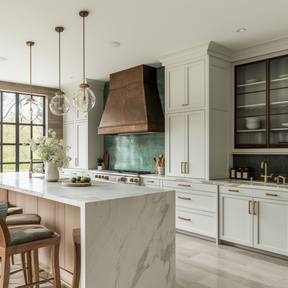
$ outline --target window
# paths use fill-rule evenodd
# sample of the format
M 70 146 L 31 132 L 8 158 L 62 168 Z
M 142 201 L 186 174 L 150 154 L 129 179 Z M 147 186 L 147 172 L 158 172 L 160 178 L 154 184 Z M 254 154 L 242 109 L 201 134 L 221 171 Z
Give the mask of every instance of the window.
M 0 168 L 1 172 L 29 171 L 29 160 L 33 158 L 32 152 L 30 152 L 30 148 L 22 145 L 23 141 L 31 138 L 35 139 L 40 136 L 45 135 L 45 96 L 33 96 L 33 98 L 37 104 L 40 110 L 39 115 L 34 121 L 28 121 L 23 118 L 21 114 L 21 107 L 30 95 L 25 94 L 0 91 L 0 130 L 1 134 L 0 145 Z M 32 168 L 36 171 L 42 170 L 42 163 L 34 163 Z

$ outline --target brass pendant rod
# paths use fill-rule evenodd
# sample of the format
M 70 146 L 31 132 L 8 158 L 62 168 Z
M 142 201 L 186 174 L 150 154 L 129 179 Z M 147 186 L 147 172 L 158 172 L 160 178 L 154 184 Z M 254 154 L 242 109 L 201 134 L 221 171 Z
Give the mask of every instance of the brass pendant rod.
M 83 83 L 85 83 L 85 17 L 83 17 Z
M 61 60 L 60 56 L 61 58 L 60 51 L 60 29 L 58 33 L 59 33 L 59 93 L 61 90 Z
M 32 54 L 31 52 L 32 46 L 30 46 L 30 99 L 32 99 Z

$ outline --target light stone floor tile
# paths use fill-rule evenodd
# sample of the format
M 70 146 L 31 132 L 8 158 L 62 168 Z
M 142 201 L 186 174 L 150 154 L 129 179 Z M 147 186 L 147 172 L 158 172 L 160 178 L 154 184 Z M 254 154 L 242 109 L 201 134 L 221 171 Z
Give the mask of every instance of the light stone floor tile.
M 200 281 L 196 282 L 203 285 L 207 287 L 214 288 L 245 288 L 245 286 L 239 283 L 237 283 L 228 279 L 214 275 L 212 275 L 210 276 L 205 278 Z
M 275 288 L 287 288 L 288 286 L 288 281 L 287 279 L 283 279 L 275 283 L 272 287 Z

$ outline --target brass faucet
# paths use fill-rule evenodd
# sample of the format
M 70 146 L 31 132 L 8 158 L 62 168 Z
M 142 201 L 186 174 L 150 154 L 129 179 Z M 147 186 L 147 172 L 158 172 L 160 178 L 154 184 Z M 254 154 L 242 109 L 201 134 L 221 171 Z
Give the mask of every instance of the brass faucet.
M 260 178 L 261 177 L 265 178 L 264 179 L 264 183 L 267 183 L 268 182 L 268 178 L 272 178 L 273 174 L 272 173 L 269 177 L 267 174 L 267 162 L 265 161 L 264 160 L 261 164 L 261 169 L 262 169 L 264 168 L 264 164 L 265 164 L 265 175 L 261 174 Z
M 42 159 L 31 159 L 30 162 L 29 174 L 29 178 L 32 178 L 32 174 L 34 173 L 33 170 L 33 166 L 32 165 L 33 161 L 42 161 Z
M 281 183 L 280 182 L 280 180 L 278 179 L 282 178 L 283 180 L 283 184 L 285 184 L 285 179 L 286 179 L 288 178 L 280 175 L 276 177 L 277 179 L 277 184 Z

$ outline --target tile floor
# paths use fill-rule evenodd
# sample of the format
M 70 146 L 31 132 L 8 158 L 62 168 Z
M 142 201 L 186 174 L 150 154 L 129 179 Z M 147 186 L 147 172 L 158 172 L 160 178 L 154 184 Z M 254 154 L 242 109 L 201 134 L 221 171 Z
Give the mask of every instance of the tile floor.
M 288 261 L 283 260 L 276 258 L 225 245 L 216 246 L 215 243 L 177 233 L 176 236 L 176 262 L 177 288 L 257 288 L 288 288 Z M 23 280 L 22 273 L 11 275 L 9 288 L 13 288 L 22 284 Z M 41 286 L 41 288 L 53 288 L 52 284 L 48 283 Z M 12 269 L 19 269 L 18 265 L 14 265 Z M 155 287 L 146 287 L 149 288 L 157 288 Z
M 215 243 L 200 239 L 177 233 L 176 244 L 176 266 L 177 288 L 261 288 L 266 288 L 270 287 L 277 288 L 288 288 L 288 261 L 256 253 L 226 245 L 221 245 L 217 246 Z

